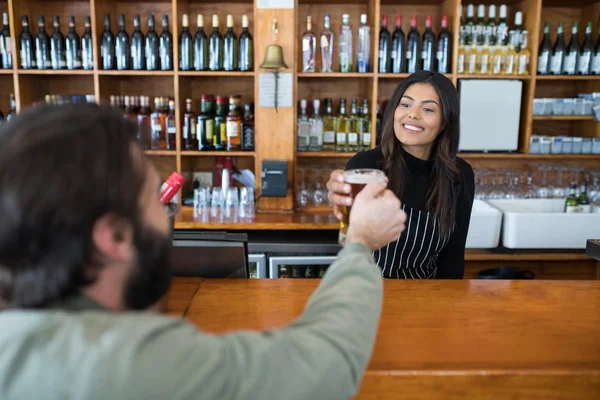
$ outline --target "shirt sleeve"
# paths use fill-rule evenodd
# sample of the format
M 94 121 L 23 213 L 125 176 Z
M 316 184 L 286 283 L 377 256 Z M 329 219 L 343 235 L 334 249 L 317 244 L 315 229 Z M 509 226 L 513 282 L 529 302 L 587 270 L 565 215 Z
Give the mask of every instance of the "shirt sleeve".
M 362 244 L 349 244 L 340 253 L 309 300 L 302 316 L 284 328 L 262 332 L 239 332 L 222 335 L 211 335 L 202 333 L 185 323 L 178 323 L 175 329 L 145 335 L 145 340 L 138 344 L 137 355 L 125 363 L 128 372 L 137 371 L 135 379 L 127 379 L 127 390 L 139 390 L 153 398 L 169 398 L 175 400 L 208 399 L 228 400 L 257 399 L 332 399 L 349 398 L 357 393 L 373 348 L 382 304 L 382 278 L 369 250 Z
M 466 241 L 469 227 L 474 196 L 475 187 L 473 170 L 468 163 L 462 161 L 462 181 L 463 189 L 459 198 L 456 216 L 456 226 L 447 243 L 440 253 L 437 262 L 437 279 L 462 279 L 464 276 L 464 257 Z

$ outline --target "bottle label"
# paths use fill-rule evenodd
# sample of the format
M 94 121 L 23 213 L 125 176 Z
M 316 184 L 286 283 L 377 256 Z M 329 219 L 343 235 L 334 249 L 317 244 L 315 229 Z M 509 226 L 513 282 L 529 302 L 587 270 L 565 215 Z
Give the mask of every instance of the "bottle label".
M 591 206 L 588 204 L 584 205 L 579 205 L 579 211 L 577 212 L 584 213 L 590 213 L 591 211 Z
M 11 53 L 11 41 L 10 37 L 6 37 L 5 44 L 5 52 L 9 54 Z
M 476 70 L 476 54 L 470 54 L 468 58 L 468 74 L 474 74 Z
M 23 68 L 28 67 L 27 52 L 23 49 L 22 48 L 20 52 L 21 64 Z
M 464 73 L 465 55 L 463 54 L 459 54 L 458 59 L 458 64 L 457 66 L 459 75 Z
M 354 132 L 350 132 L 348 135 L 348 144 L 353 145 L 359 144 L 358 143 L 358 134 Z
M 162 130 L 162 128 L 160 124 L 153 124 L 152 126 L 152 130 L 156 132 L 161 132 Z
M 225 123 L 221 123 L 220 128 L 220 134 L 221 142 L 222 144 L 226 143 L 227 139 L 227 134 L 226 125 Z
M 206 135 L 206 139 L 211 142 L 214 134 L 214 120 L 210 120 L 210 119 L 205 121 Z
M 369 146 L 370 148 L 371 142 L 371 137 L 372 137 L 371 133 L 363 133 L 363 139 L 362 144 L 365 146 Z
M 543 54 L 538 57 L 538 73 L 541 74 L 546 74 L 548 70 L 549 54 L 548 52 L 544 52 Z
M 515 59 L 514 55 L 507 55 L 506 57 L 505 64 L 506 74 L 511 75 L 509 74 L 513 74 L 514 70 L 514 63 Z
M 232 121 L 228 121 L 226 125 L 227 137 L 235 137 L 239 136 L 238 127 L 238 126 L 237 122 Z
M 406 59 L 409 60 L 412 58 L 412 52 L 408 50 L 406 52 Z
M 565 212 L 568 213 L 578 213 L 580 208 L 580 206 L 566 206 L 565 208 Z
M 310 141 L 309 145 L 312 147 L 316 147 L 321 145 L 320 137 L 318 136 L 310 136 L 309 143 Z
M 346 144 L 346 133 L 344 133 L 338 132 L 336 136 L 337 142 L 337 144 L 342 145 Z
M 303 52 L 311 50 L 310 49 L 310 38 L 304 38 L 302 41 L 302 50 Z
M 518 56 L 518 74 L 524 74 L 527 72 L 528 68 L 528 56 L 524 54 Z
M 348 66 L 349 62 L 349 57 L 347 53 L 343 52 L 341 52 L 340 55 L 340 64 L 341 68 L 345 70 Z
M 334 144 L 335 142 L 335 132 L 331 131 L 325 131 L 324 134 L 324 143 L 329 144 Z
M 443 54 L 444 54 L 442 50 L 438 50 L 436 56 L 437 60 L 442 60 L 443 58 Z
M 492 70 L 494 75 L 497 75 L 501 73 L 502 69 L 502 55 L 494 55 L 493 57 Z
M 324 35 L 322 35 L 320 39 L 320 44 L 322 48 L 327 48 L 329 46 L 329 42 L 326 36 Z
M 596 74 L 600 74 L 600 53 L 596 53 L 593 57 L 592 62 L 592 66 L 591 68 L 593 73 Z
M 425 50 L 423 50 L 421 54 L 422 61 L 423 60 L 427 60 L 428 52 Z
M 586 75 L 584 74 L 589 74 L 589 70 L 591 58 L 591 54 L 588 52 L 581 54 L 579 60 L 579 64 L 578 68 L 580 73 Z
M 550 68 L 552 73 L 555 74 L 561 74 L 562 72 L 562 68 L 563 54 L 564 53 L 560 52 L 552 56 L 551 60 L 551 64 Z
M 191 124 L 190 129 L 190 138 L 193 140 L 195 140 L 197 136 L 196 135 L 196 124 Z
M 572 52 L 565 57 L 565 72 L 569 74 L 574 74 L 575 72 L 577 61 L 577 53 L 573 52 Z
M 480 62 L 481 64 L 480 73 L 485 74 L 489 73 L 488 72 L 488 68 L 489 56 L 488 54 L 483 54 L 482 53 Z
M 183 129 L 183 140 L 188 139 L 189 135 L 189 126 L 186 124 L 184 124 Z
M 176 134 L 176 127 L 170 127 L 167 129 L 167 133 L 170 134 Z

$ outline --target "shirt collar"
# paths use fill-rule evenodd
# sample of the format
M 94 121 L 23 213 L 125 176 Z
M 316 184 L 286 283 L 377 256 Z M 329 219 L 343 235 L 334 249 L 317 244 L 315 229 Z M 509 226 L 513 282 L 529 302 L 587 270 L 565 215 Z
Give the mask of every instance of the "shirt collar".
M 75 295 L 55 304 L 50 308 L 57 309 L 68 311 L 79 311 L 102 310 L 106 309 L 98 303 L 92 299 L 84 295 Z

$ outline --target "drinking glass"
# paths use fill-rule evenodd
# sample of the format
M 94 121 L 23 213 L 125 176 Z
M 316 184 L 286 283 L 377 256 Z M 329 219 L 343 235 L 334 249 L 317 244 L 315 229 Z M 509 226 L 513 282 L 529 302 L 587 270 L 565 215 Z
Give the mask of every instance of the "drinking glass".
M 238 189 L 234 187 L 235 188 L 229 188 L 226 195 L 224 212 L 225 210 L 225 217 L 228 218 L 237 217 L 237 210 L 239 203 L 239 198 Z
M 368 183 L 376 181 L 385 182 L 386 177 L 383 171 L 375 169 L 355 169 L 344 171 L 344 179 L 346 183 L 350 184 L 351 190 L 350 197 L 355 197 Z M 343 215 L 343 219 L 340 223 L 339 240 L 340 244 L 344 244 L 346 238 L 349 221 L 351 206 L 342 206 L 341 209 Z
M 320 170 L 317 170 L 317 174 L 316 179 L 314 185 L 314 190 L 312 196 L 313 206 L 321 206 L 326 204 L 328 196 L 327 193 L 328 193 L 323 184 Z
M 210 203 L 209 197 L 210 193 L 210 188 L 199 188 L 194 190 L 194 217 L 197 218 L 207 219 L 208 215 L 208 210 Z
M 223 206 L 222 196 L 221 192 L 221 188 L 217 187 L 214 187 L 212 191 L 211 208 L 211 217 L 216 218 L 218 217 L 220 213 Z
M 301 168 L 300 170 L 301 180 L 298 185 L 297 196 L 296 201 L 300 207 L 307 207 L 309 203 L 311 196 L 310 192 L 307 190 L 305 178 L 305 169 Z
M 239 214 L 241 218 L 253 218 L 255 214 L 255 209 L 254 188 L 244 187 L 240 189 L 240 199 Z

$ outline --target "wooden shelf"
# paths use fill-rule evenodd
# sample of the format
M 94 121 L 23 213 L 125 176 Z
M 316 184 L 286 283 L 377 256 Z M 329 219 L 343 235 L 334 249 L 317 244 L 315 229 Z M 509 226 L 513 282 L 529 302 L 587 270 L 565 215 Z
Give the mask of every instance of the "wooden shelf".
M 355 152 L 297 152 L 297 157 L 314 158 L 349 158 L 355 155 Z
M 543 159 L 550 160 L 582 160 L 600 158 L 600 155 L 590 154 L 534 154 L 512 153 L 459 153 L 458 156 L 466 160 L 485 159 L 494 159 L 492 160 L 503 159 L 508 160 L 512 159 L 535 160 Z
M 123 71 L 117 70 L 99 70 L 98 73 L 99 76 L 146 76 L 151 77 L 162 76 L 171 77 L 175 75 L 174 71 L 145 71 L 127 70 Z
M 371 72 L 367 73 L 342 73 L 338 72 L 330 73 L 322 73 L 316 72 L 314 73 L 298 73 L 298 78 L 357 78 L 370 78 L 374 77 L 374 73 Z
M 174 150 L 146 150 L 143 152 L 147 155 L 154 156 L 176 156 L 177 152 Z
M 95 72 L 92 70 L 57 70 L 47 69 L 43 70 L 33 69 L 24 70 L 20 69 L 16 71 L 20 75 L 43 75 L 47 76 L 58 75 L 67 75 L 88 76 L 92 76 Z
M 559 80 L 565 81 L 573 80 L 586 81 L 600 80 L 600 75 L 538 75 L 535 80 Z
M 254 157 L 256 153 L 248 151 L 203 151 L 205 152 L 197 151 L 180 151 L 181 155 L 184 156 L 207 157 L 225 156 L 248 157 Z
M 558 116 L 551 115 L 547 116 L 533 116 L 532 120 L 537 121 L 593 121 L 594 117 L 590 115 L 578 115 L 562 116 Z
M 221 77 L 255 77 L 255 72 L 225 71 L 179 71 L 177 74 L 180 76 L 199 76 L 206 77 L 210 76 Z
M 459 79 L 487 79 L 516 80 L 530 80 L 533 78 L 529 75 L 469 75 L 464 74 L 456 76 Z
M 411 74 L 405 73 L 379 73 L 378 72 L 377 77 L 383 79 L 401 79 L 406 78 Z M 449 79 L 452 79 L 453 75 L 451 74 L 445 74 L 443 75 Z
M 13 69 L 0 69 L 0 75 L 11 75 L 15 72 L 14 71 Z

